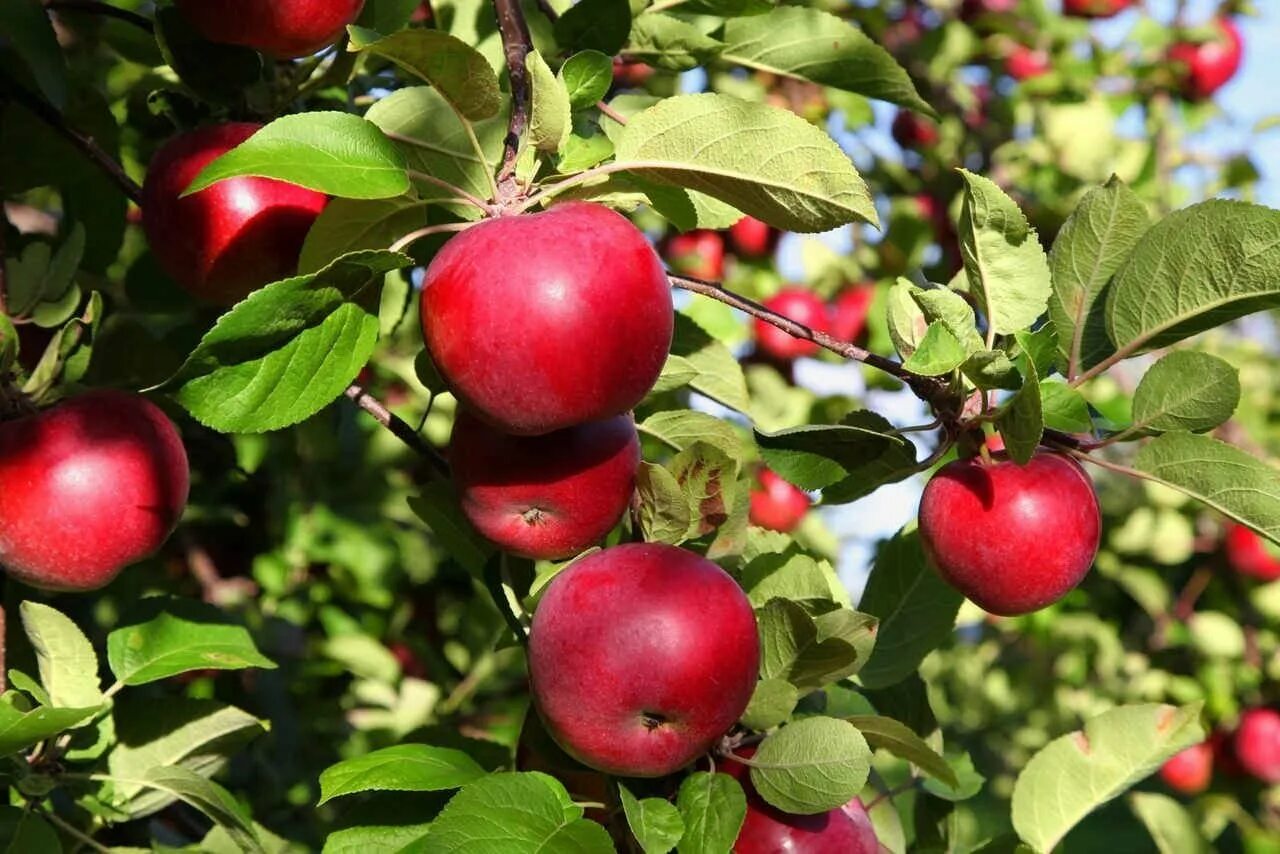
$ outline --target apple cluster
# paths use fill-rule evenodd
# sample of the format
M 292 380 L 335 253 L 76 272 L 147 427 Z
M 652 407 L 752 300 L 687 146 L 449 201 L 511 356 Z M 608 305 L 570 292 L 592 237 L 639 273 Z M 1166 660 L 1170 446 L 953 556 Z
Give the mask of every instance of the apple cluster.
M 1196 795 L 1208 789 L 1212 782 L 1215 766 L 1227 776 L 1238 777 L 1247 774 L 1269 787 L 1280 783 L 1280 712 L 1268 707 L 1250 708 L 1242 713 L 1234 732 L 1218 731 L 1205 741 L 1187 748 L 1166 761 L 1160 771 L 1160 777 L 1168 787 L 1184 795 Z

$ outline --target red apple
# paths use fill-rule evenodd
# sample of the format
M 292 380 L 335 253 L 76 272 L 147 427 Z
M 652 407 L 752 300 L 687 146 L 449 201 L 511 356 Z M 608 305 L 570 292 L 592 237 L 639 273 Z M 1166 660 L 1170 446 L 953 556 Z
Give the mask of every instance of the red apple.
M 1242 38 L 1235 24 L 1229 18 L 1217 18 L 1215 23 L 1221 34 L 1213 40 L 1202 43 L 1181 42 L 1173 45 L 1168 52 L 1168 59 L 1179 66 L 1184 96 L 1191 100 L 1203 100 L 1209 98 L 1233 78 L 1241 65 L 1243 46 Z
M 736 253 L 741 257 L 755 259 L 767 257 L 774 251 L 779 235 L 778 231 L 759 219 L 749 216 L 745 216 L 729 228 L 729 237 Z
M 654 68 L 642 62 L 625 60 L 620 57 L 616 57 L 613 61 L 613 79 L 616 86 L 622 88 L 642 88 L 654 72 Z
M 531 712 L 526 715 L 516 749 L 515 766 L 518 771 L 544 773 L 554 777 L 562 783 L 575 801 L 609 804 L 614 801 L 608 778 L 577 761 L 563 751 L 546 731 L 538 715 Z M 587 818 L 603 823 L 607 822 L 608 810 L 590 809 L 586 813 Z
M 1243 525 L 1229 524 L 1224 539 L 1226 556 L 1229 564 L 1239 573 L 1265 581 L 1280 579 L 1280 548 L 1266 540 L 1258 534 Z
M 667 241 L 665 257 L 672 270 L 679 274 L 706 280 L 719 280 L 723 277 L 725 249 L 723 236 L 719 232 L 703 229 L 674 235 Z
M 1010 77 L 1017 81 L 1022 81 L 1043 75 L 1051 69 L 1051 60 L 1047 51 L 1040 49 L 1035 49 L 1022 45 L 1017 45 L 1005 59 L 1005 68 Z
M 138 395 L 103 389 L 84 393 L 40 412 L 0 424 L 0 561 L 8 575 L 38 588 L 65 591 L 89 591 L 106 585 L 125 567 L 153 554 L 169 536 L 186 506 L 189 481 L 188 461 L 178 431 L 161 410 Z
M 882 45 L 892 54 L 916 44 L 923 36 L 928 29 L 926 21 L 921 11 L 914 7 L 906 8 L 900 18 L 891 22 L 885 29 L 881 38 Z
M 558 559 L 572 556 L 599 542 L 621 518 L 631 499 L 640 453 L 638 436 L 631 415 L 621 415 L 538 436 L 514 436 L 500 432 L 463 410 L 455 418 L 449 453 L 452 475 L 466 516 L 484 536 L 509 553 L 540 559 Z
M 567 201 L 542 213 L 489 219 L 450 239 L 425 271 L 421 309 L 424 337 L 435 364 L 456 395 L 478 416 L 508 434 L 540 434 L 622 414 L 640 402 L 652 387 L 665 363 L 673 331 L 674 318 L 671 292 L 662 263 L 645 238 L 625 217 L 601 205 Z
M 290 59 L 310 55 L 334 43 L 360 14 L 365 0 L 176 0 L 176 5 L 191 24 L 205 39 L 214 42 L 246 46 L 278 59 Z
M 846 288 L 839 294 L 832 306 L 832 334 L 840 340 L 851 342 L 857 339 L 865 330 L 868 313 L 875 297 L 875 287 L 873 283 L 866 282 Z
M 760 654 L 756 623 L 750 602 L 735 581 L 720 567 L 692 552 L 655 543 L 621 545 L 585 556 L 551 580 L 534 614 L 528 651 L 531 693 L 547 730 L 569 755 L 598 771 L 625 776 L 658 777 L 682 769 L 711 748 L 739 719 L 754 691 Z
M 1114 16 L 1132 5 L 1134 0 L 1063 0 L 1063 11 L 1065 15 L 1077 17 L 1092 18 L 1106 18 Z
M 892 124 L 891 131 L 894 140 L 904 149 L 926 149 L 934 146 L 941 140 L 938 124 L 928 117 L 903 109 L 898 111 Z
M 1171 789 L 1187 795 L 1194 795 L 1204 791 L 1209 786 L 1212 777 L 1214 749 L 1209 740 L 1183 750 L 1166 761 L 1160 770 L 1160 777 Z
M 205 165 L 247 139 L 262 126 L 248 123 L 231 123 L 203 128 L 178 136 L 164 145 L 151 160 L 143 189 L 143 224 L 151 250 L 162 269 L 195 297 L 217 304 L 230 305 L 263 285 L 294 274 L 304 237 L 327 201 L 327 196 L 286 182 L 256 177 L 238 177 L 222 181 L 184 198 L 179 197 Z
M 816 331 L 826 332 L 830 331 L 830 319 L 827 306 L 815 293 L 801 286 L 787 286 L 762 304 L 769 309 Z M 761 319 L 755 319 L 754 330 L 758 349 L 768 356 L 783 361 L 817 354 L 821 348 L 818 344 L 806 338 L 796 337 Z
M 1090 479 L 1076 463 L 1058 454 L 1039 451 L 1025 467 L 1003 458 L 989 464 L 978 458 L 956 461 L 944 466 L 927 484 L 920 504 L 919 529 L 926 554 L 944 580 L 988 612 L 1007 617 L 1032 612 L 1061 599 L 1081 581 L 1091 567 L 1099 545 L 1100 510 Z
M 728 759 L 720 768 L 739 781 L 747 796 L 747 813 L 732 850 L 736 854 L 878 854 L 880 847 L 870 818 L 861 801 L 855 798 L 840 808 L 813 815 L 797 815 L 785 813 L 764 801 L 751 783 L 747 766 Z M 751 759 L 755 752 L 754 748 L 738 749 L 737 754 Z
M 808 511 L 811 501 L 807 494 L 766 467 L 759 472 L 758 487 L 750 492 L 749 520 L 753 525 L 785 533 L 789 533 L 797 528 Z
M 414 23 L 430 23 L 433 19 L 433 13 L 432 8 L 429 2 L 422 2 L 411 14 L 410 21 Z
M 1280 713 L 1270 708 L 1254 708 L 1243 713 L 1233 739 L 1234 752 L 1243 769 L 1267 785 L 1280 784 Z

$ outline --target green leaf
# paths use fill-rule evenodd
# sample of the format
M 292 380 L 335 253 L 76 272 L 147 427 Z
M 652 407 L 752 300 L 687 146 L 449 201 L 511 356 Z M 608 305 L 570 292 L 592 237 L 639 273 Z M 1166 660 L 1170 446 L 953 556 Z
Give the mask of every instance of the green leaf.
M 1134 393 L 1131 430 L 1203 432 L 1218 426 L 1231 417 L 1240 401 L 1241 390 L 1238 372 L 1232 365 L 1217 357 L 1196 351 L 1185 350 L 1168 353 L 1146 372 Z
M 789 719 L 799 699 L 799 692 L 790 682 L 779 678 L 759 680 L 748 705 L 741 718 L 741 723 L 749 728 L 760 731 L 768 730 L 785 722 Z
M 981 349 L 971 355 L 961 367 L 962 373 L 979 389 L 998 389 L 1015 390 L 1021 388 L 1023 380 L 1014 363 L 1005 351 Z
M 258 290 L 221 317 L 165 387 L 198 421 L 220 432 L 254 433 L 279 429 L 306 419 L 336 399 L 367 362 L 377 341 L 376 291 L 385 273 L 410 265 L 409 256 L 387 251 L 364 251 L 341 257 L 319 272 L 278 281 Z
M 967 800 L 980 792 L 985 781 L 985 777 L 977 771 L 968 753 L 946 755 L 946 762 L 957 779 L 956 786 L 949 786 L 936 777 L 925 779 L 923 787 L 929 794 L 947 801 L 956 802 Z
M 0 375 L 8 376 L 13 369 L 19 355 L 20 347 L 17 330 L 9 316 L 5 314 L 0 314 Z
M 846 21 L 824 11 L 796 6 L 783 6 L 763 15 L 730 20 L 726 23 L 723 37 L 727 45 L 721 58 L 746 67 L 829 86 L 897 104 L 935 116 L 932 107 L 920 97 L 907 73 L 888 52 Z
M 346 113 L 320 111 L 284 116 L 268 124 L 243 143 L 205 166 L 183 193 L 188 196 L 221 180 L 239 176 L 254 176 L 278 179 L 334 196 L 368 199 L 402 196 L 410 189 L 405 160 L 399 149 L 371 121 Z
M 663 466 L 642 461 L 636 475 L 636 488 L 640 503 L 639 518 L 642 536 L 646 542 L 660 542 L 677 546 L 686 540 L 693 523 L 692 511 L 681 487 L 675 476 Z
M 654 797 L 639 800 L 620 782 L 618 786 L 619 795 L 628 826 L 645 854 L 665 854 L 673 849 L 684 834 L 684 822 L 677 807 L 665 799 Z
M 1058 380 L 1041 380 L 1039 390 L 1044 422 L 1047 427 L 1071 433 L 1082 433 L 1091 431 L 1093 426 L 1087 402 L 1079 391 Z
M 101 705 L 84 708 L 60 708 L 38 707 L 26 713 L 17 708 L 7 699 L 0 701 L 0 756 L 8 756 L 26 749 L 46 739 L 89 721 L 99 712 Z
M 372 852 L 398 852 L 411 849 L 415 845 L 424 845 L 430 830 L 430 822 L 377 825 L 363 824 L 341 829 L 329 834 L 325 841 L 322 854 L 368 854 Z
M 1175 212 L 1148 230 L 1117 274 L 1108 292 L 1105 310 L 1107 334 L 1118 355 L 1128 356 L 1143 350 L 1163 347 L 1241 316 L 1280 305 L 1280 211 L 1241 202 L 1212 200 Z
M 569 95 L 570 105 L 573 110 L 580 110 L 593 107 L 605 97 L 612 85 L 613 74 L 611 57 L 596 50 L 585 50 L 570 56 L 562 65 L 557 75 L 560 79 Z
M 1019 837 L 1038 851 L 1049 851 L 1084 817 L 1153 772 L 1166 760 L 1183 749 L 1204 740 L 1206 733 L 1200 722 L 1201 702 L 1179 708 L 1167 705 L 1148 704 L 1117 707 L 1085 722 L 1084 729 L 1057 738 L 1031 758 L 1015 782 L 1012 800 L 1012 820 Z
M 847 423 L 836 425 L 807 425 L 772 433 L 755 430 L 755 438 L 766 464 L 786 480 L 806 490 L 819 489 L 830 486 L 865 471 L 868 466 L 878 461 L 899 465 L 915 465 L 915 447 L 901 435 L 885 435 L 892 427 L 887 420 L 871 412 L 858 412 L 846 418 Z
M 673 356 L 683 357 L 695 374 L 688 382 L 693 389 L 722 404 L 745 414 L 750 411 L 750 402 L 742 367 L 728 347 L 716 339 L 693 319 L 677 311 L 675 318 L 675 329 L 671 350 Z
M 1135 792 L 1127 799 L 1134 813 L 1146 827 L 1161 854 L 1208 854 L 1211 849 L 1201 832 L 1194 817 L 1176 800 L 1166 795 L 1152 792 Z
M 942 322 L 934 322 L 929 324 L 924 336 L 918 343 L 915 350 L 903 363 L 903 368 L 914 373 L 930 376 L 939 376 L 950 373 L 966 361 L 967 354 L 964 347 Z
M 857 796 L 869 776 L 871 751 L 862 734 L 852 725 L 842 720 L 825 717 L 811 717 L 796 721 L 770 735 L 762 742 L 751 760 L 750 773 L 752 783 L 765 801 L 784 812 L 801 815 L 815 814 L 838 808 Z
M 631 8 L 628 0 L 582 0 L 565 10 L 554 24 L 554 36 L 557 44 L 575 50 L 594 50 L 611 56 L 617 54 L 626 43 L 632 24 Z
M 687 536 L 693 538 L 707 535 L 727 522 L 734 508 L 734 501 L 737 485 L 737 462 L 717 446 L 702 442 L 694 442 L 679 453 L 670 461 L 670 469 L 681 489 L 691 515 L 691 523 Z
M 889 334 L 896 350 L 904 359 L 910 357 L 915 351 L 927 330 L 928 322 L 913 295 L 918 288 L 906 278 L 899 278 L 889 291 L 888 297 L 887 316 Z
M 990 180 L 962 169 L 961 174 L 967 183 L 959 225 L 961 248 L 968 280 L 979 306 L 997 334 L 1010 334 L 1031 326 L 1045 311 L 1051 290 L 1050 274 L 1045 254 L 1034 231 L 1015 202 Z
M 595 129 L 593 124 L 580 122 L 575 127 L 574 132 L 570 134 L 562 147 L 556 162 L 556 171 L 561 174 L 569 174 L 589 169 L 614 155 L 614 145 L 607 136 Z
M 37 813 L 28 809 L 5 805 L 0 807 L 0 850 L 7 854 L 62 854 L 64 849 L 55 830 Z
M 670 410 L 653 414 L 637 425 L 640 432 L 649 435 L 676 450 L 684 450 L 699 441 L 718 448 L 731 457 L 739 456 L 743 444 L 733 426 L 728 422 L 706 413 L 689 410 Z
M 792 548 L 782 552 L 762 554 L 751 559 L 739 572 L 739 580 L 753 606 L 759 608 L 764 607 L 771 599 L 808 600 L 832 600 L 832 593 L 829 578 L 835 572 L 828 564 L 820 565 L 816 559 Z
M 677 847 L 678 854 L 727 854 L 735 842 L 746 816 L 747 806 L 746 795 L 737 781 L 726 774 L 696 771 L 683 780 L 677 793 L 677 806 L 683 818 L 685 831 Z
M 1032 457 L 1043 435 L 1044 421 L 1039 379 L 1033 366 L 1028 363 L 1024 386 L 1012 396 L 1002 410 L 997 420 L 997 426 L 1005 442 L 1005 448 L 1011 459 L 1024 466 Z
M 333 199 L 324 208 L 308 232 L 302 247 L 298 265 L 298 274 L 316 273 L 344 255 L 358 251 L 384 249 L 406 234 L 427 224 L 428 204 L 405 196 L 387 199 Z
M 558 151 L 564 144 L 570 133 L 572 121 L 569 94 L 562 81 L 557 78 L 538 51 L 534 50 L 526 55 L 526 68 L 529 74 L 532 93 L 532 107 L 528 132 L 531 144 L 539 150 L 553 152 Z
M 326 769 L 320 776 L 321 795 L 317 807 L 337 797 L 368 791 L 404 791 L 423 792 L 438 791 L 458 788 L 484 776 L 486 772 L 475 760 L 460 750 L 421 744 L 402 744 L 375 751 L 340 762 Z
M 73 286 L 74 278 L 83 257 L 86 237 L 85 229 L 77 222 L 56 251 L 51 252 L 49 244 L 39 241 L 28 244 L 19 256 L 16 252 L 4 259 L 7 290 L 7 310 L 10 317 L 24 317 L 37 314 L 42 302 L 57 305 L 64 311 L 62 317 L 35 317 L 42 326 L 58 325 L 71 315 L 80 299 L 80 290 Z M 70 302 L 70 308 L 61 305 Z
M 662 101 L 631 118 L 617 143 L 617 166 L 653 180 L 703 192 L 781 229 L 804 232 L 824 231 L 857 220 L 879 225 L 875 208 L 862 178 L 838 145 L 822 131 L 789 111 L 718 94 L 679 95 Z
M 128 685 L 141 685 L 193 670 L 204 669 L 229 670 L 253 667 L 273 670 L 277 665 L 259 652 L 248 630 L 243 626 L 228 622 L 226 613 L 219 608 L 196 601 L 171 597 L 155 597 L 142 600 L 118 627 L 107 636 L 108 663 L 117 679 Z
M 408 72 L 431 84 L 461 117 L 474 121 L 490 118 L 498 114 L 501 104 L 498 79 L 492 67 L 480 53 L 459 39 L 437 29 L 417 28 L 398 32 L 367 42 L 362 31 L 355 31 L 348 49 L 375 54 L 389 60 Z
M 1275 542 L 1280 543 L 1280 472 L 1235 447 L 1203 435 L 1182 433 L 1167 433 L 1143 445 L 1135 459 L 1135 468 L 1161 482 L 1254 529 Z
M 1059 366 L 1071 377 L 1077 369 L 1095 364 L 1110 352 L 1100 299 L 1109 283 L 1149 227 L 1149 219 L 1145 205 L 1127 185 L 1114 176 L 1106 184 L 1087 193 L 1059 231 L 1050 254 L 1053 288 L 1049 303 L 1049 312 L 1058 336 Z
M 964 598 L 948 585 L 928 566 L 921 545 L 918 530 L 903 530 L 881 545 L 858 607 L 879 620 L 875 647 L 867 663 L 859 672 L 859 680 L 869 689 L 881 688 L 898 683 L 915 672 L 927 654 L 944 642 L 953 632 L 956 616 Z
M 0 33 L 4 34 L 5 46 L 13 50 L 30 71 L 44 97 L 60 111 L 66 104 L 68 91 L 66 75 L 66 64 L 48 12 L 39 0 L 6 0 L 0 7 Z
M 575 806 L 562 785 L 553 778 L 541 773 L 498 773 L 465 785 L 448 803 L 433 822 L 430 832 L 422 844 L 405 850 L 447 854 L 497 849 L 485 844 L 500 840 L 503 854 L 536 854 L 555 851 L 573 852 L 577 854 L 603 854 L 614 850 L 607 831 L 600 825 L 582 818 L 583 809 Z
M 20 606 L 21 619 L 36 656 L 41 682 L 53 705 L 66 708 L 96 707 L 104 703 L 98 672 L 98 660 L 92 646 L 81 630 L 67 617 L 52 607 L 32 601 L 25 601 Z
M 195 808 L 229 832 L 242 851 L 262 854 L 263 850 L 251 820 L 239 802 L 223 787 L 189 770 L 179 767 L 155 767 L 133 780 L 128 781 L 167 793 Z
M 685 0 L 678 5 L 680 13 L 713 15 L 721 17 L 737 17 L 763 14 L 775 8 L 775 0 Z
M 786 679 L 802 692 L 816 689 L 856 673 L 869 657 L 875 639 L 876 621 L 867 615 L 842 608 L 816 618 L 798 603 L 784 599 L 774 599 L 757 612 L 761 643 L 761 676 L 766 679 L 777 678 Z
M 919 307 L 926 321 L 943 325 L 963 347 L 966 354 L 973 354 L 984 348 L 984 342 L 976 327 L 976 318 L 973 308 L 961 295 L 945 287 L 920 288 L 911 286 L 909 292 L 910 296 Z
M 673 16 L 659 13 L 646 13 L 634 19 L 625 52 L 628 57 L 658 68 L 676 71 L 688 70 L 712 61 L 724 49 L 724 44 L 708 36 L 692 24 Z
M 945 759 L 931 748 L 905 724 L 891 718 L 875 715 L 858 715 L 845 719 L 860 731 L 872 749 L 883 749 L 898 757 L 911 763 L 926 773 L 952 787 L 959 786 L 959 781 L 954 771 L 947 763 Z

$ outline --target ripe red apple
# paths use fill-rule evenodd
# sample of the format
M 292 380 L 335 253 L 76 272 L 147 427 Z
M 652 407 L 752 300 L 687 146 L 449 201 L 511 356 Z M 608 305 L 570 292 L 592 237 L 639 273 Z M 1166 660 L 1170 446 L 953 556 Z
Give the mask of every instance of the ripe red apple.
M 414 23 L 430 23 L 433 19 L 433 11 L 429 2 L 422 2 L 411 14 L 410 21 Z
M 865 331 L 868 313 L 875 297 L 875 288 L 873 283 L 865 282 L 844 289 L 837 297 L 832 306 L 833 317 L 831 326 L 832 334 L 839 340 L 853 342 Z
M 791 319 L 816 331 L 830 332 L 830 318 L 827 306 L 815 293 L 801 286 L 787 286 L 762 303 L 766 308 Z M 784 361 L 817 354 L 821 348 L 818 344 L 808 339 L 793 336 L 761 319 L 755 319 L 754 326 L 757 348 L 769 357 Z
M 654 73 L 654 68 L 642 62 L 625 60 L 620 57 L 615 57 L 613 61 L 613 76 L 614 84 L 620 88 L 641 88 Z
M 707 280 L 719 280 L 723 277 L 725 249 L 723 236 L 718 232 L 705 229 L 700 229 L 684 233 L 674 235 L 667 241 L 665 257 L 672 270 L 679 274 Z
M 978 458 L 956 461 L 944 466 L 927 484 L 920 504 L 919 527 L 925 552 L 943 579 L 988 612 L 1007 617 L 1032 612 L 1061 599 L 1080 582 L 1091 567 L 1099 545 L 1100 510 L 1090 479 L 1076 463 L 1058 454 L 1039 451 L 1025 467 L 1003 458 L 989 464 Z
M 779 235 L 778 231 L 764 222 L 751 216 L 745 216 L 729 228 L 729 237 L 736 253 L 741 257 L 755 259 L 767 257 L 774 251 Z
M 766 467 L 759 472 L 758 487 L 751 491 L 749 501 L 749 517 L 751 524 L 784 533 L 789 533 L 797 528 L 808 511 L 811 501 L 807 494 Z
M 639 441 L 631 415 L 620 415 L 539 436 L 514 436 L 498 431 L 462 409 L 455 419 L 449 453 L 452 476 L 465 514 L 480 533 L 509 553 L 540 559 L 558 559 L 572 556 L 599 542 L 619 520 L 629 505 L 640 455 Z
M 151 160 L 143 189 L 143 224 L 151 250 L 164 271 L 195 297 L 217 304 L 230 305 L 261 286 L 293 274 L 305 235 L 328 200 L 325 195 L 285 182 L 256 177 L 238 177 L 222 181 L 184 198 L 179 197 L 205 165 L 247 139 L 262 126 L 249 123 L 231 123 L 203 128 L 178 136 L 164 145 Z
M 1106 18 L 1114 16 L 1134 4 L 1132 0 L 1063 0 L 1063 11 L 1065 15 L 1077 17 L 1092 18 Z
M 750 781 L 748 766 L 728 759 L 720 768 L 739 781 L 747 796 L 747 813 L 732 850 L 736 854 L 878 854 L 880 847 L 871 819 L 861 801 L 855 798 L 841 807 L 815 815 L 792 815 L 777 809 L 762 799 Z M 736 750 L 738 755 L 750 758 L 756 753 L 754 748 Z
M 1265 581 L 1280 579 L 1280 548 L 1266 540 L 1258 534 L 1243 525 L 1229 524 L 1224 539 L 1225 550 L 1228 563 L 1239 573 Z
M 756 685 L 760 650 L 754 613 L 743 591 L 723 569 L 698 555 L 672 546 L 654 543 L 621 545 L 585 556 L 551 580 L 534 614 L 528 651 L 532 698 L 550 734 L 569 755 L 598 771 L 626 776 L 658 777 L 680 770 L 712 747 L 740 718 Z
M 1268 785 L 1280 784 L 1280 712 L 1269 708 L 1254 708 L 1243 713 L 1233 739 L 1234 752 L 1242 768 L 1247 772 Z
M 931 118 L 903 109 L 898 111 L 892 123 L 891 131 L 893 139 L 904 149 L 926 149 L 935 146 L 941 139 L 938 125 Z
M 189 481 L 188 461 L 178 431 L 161 410 L 138 395 L 102 389 L 71 398 L 43 411 L 0 424 L 0 562 L 9 576 L 39 588 L 63 591 L 88 591 L 107 585 L 123 568 L 154 553 L 170 535 L 186 505 Z
M 453 391 L 475 414 L 508 434 L 540 434 L 625 413 L 642 400 L 658 378 L 669 351 L 674 321 L 672 298 L 663 265 L 641 232 L 620 214 L 600 205 L 567 201 L 542 213 L 489 219 L 450 239 L 429 265 L 424 281 L 421 309 L 424 337 L 433 360 Z
M 1160 770 L 1160 777 L 1169 787 L 1183 794 L 1194 795 L 1204 791 L 1210 784 L 1212 777 L 1214 749 L 1209 740 L 1183 750 L 1166 761 Z
M 246 46 L 278 59 L 292 59 L 312 54 L 334 43 L 360 14 L 365 0 L 176 0 L 177 6 L 192 25 L 205 39 L 213 42 Z
M 1241 65 L 1243 48 L 1243 42 L 1238 29 L 1230 19 L 1223 17 L 1214 21 L 1221 34 L 1213 40 L 1202 43 L 1181 42 L 1173 45 L 1168 52 L 1169 60 L 1178 65 L 1184 96 L 1191 100 L 1203 100 L 1209 98 L 1233 78 Z
M 1051 60 L 1047 51 L 1040 49 L 1035 49 L 1022 45 L 1017 45 L 1005 59 L 1005 68 L 1010 77 L 1017 81 L 1022 81 L 1043 75 L 1051 69 Z

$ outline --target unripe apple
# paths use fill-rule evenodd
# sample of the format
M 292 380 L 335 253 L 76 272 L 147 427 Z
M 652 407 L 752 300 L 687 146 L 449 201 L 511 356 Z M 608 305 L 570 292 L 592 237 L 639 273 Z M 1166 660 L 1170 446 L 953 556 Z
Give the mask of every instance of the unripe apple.
M 719 280 L 723 277 L 725 249 L 723 236 L 718 232 L 706 229 L 700 229 L 674 235 L 667 241 L 665 257 L 671 269 L 678 274 L 706 280 Z
M 659 777 L 681 769 L 714 746 L 743 713 L 756 685 L 760 649 L 754 613 L 744 592 L 722 568 L 694 553 L 660 543 L 620 545 L 585 556 L 551 580 L 534 614 L 528 649 L 531 694 L 548 732 L 570 756 L 597 770 L 622 776 Z
M 43 411 L 0 424 L 0 562 L 9 576 L 45 590 L 86 591 L 105 586 L 125 567 L 151 555 L 163 544 L 177 523 L 186 504 L 189 482 L 188 460 L 177 430 L 160 409 L 136 394 L 103 389 L 78 395 Z
M 543 213 L 489 219 L 450 239 L 429 265 L 424 280 L 421 309 L 424 338 L 436 366 L 457 397 L 479 417 L 508 434 L 537 435 L 630 411 L 651 390 L 666 360 L 673 332 L 674 316 L 670 288 L 662 263 L 643 235 L 623 216 L 603 206 L 582 202 L 564 202 Z
M 1171 789 L 1187 795 L 1194 795 L 1204 791 L 1209 785 L 1212 778 L 1214 748 L 1208 740 L 1185 749 L 1167 760 L 1160 770 L 1160 777 Z
M 252 48 L 277 59 L 291 59 L 312 54 L 334 43 L 360 14 L 365 0 L 176 0 L 176 5 L 195 29 L 209 41 Z
M 537 559 L 558 559 L 572 556 L 599 542 L 619 520 L 629 505 L 640 455 L 639 439 L 631 415 L 620 415 L 539 436 L 514 436 L 498 431 L 462 409 L 455 419 L 449 453 L 452 474 L 464 513 L 480 533 L 509 553 Z
M 784 533 L 789 533 L 797 528 L 808 511 L 811 501 L 807 494 L 767 468 L 761 470 L 758 477 L 758 487 L 751 491 L 749 501 L 749 517 L 751 524 Z
M 934 120 L 906 109 L 898 110 L 891 127 L 892 138 L 904 149 L 926 149 L 937 145 L 941 138 L 939 127 Z
M 880 847 L 871 819 L 861 801 L 855 798 L 839 808 L 813 815 L 787 814 L 764 801 L 751 783 L 747 765 L 728 759 L 719 767 L 741 784 L 747 797 L 747 813 L 732 850 L 734 854 L 878 854 Z M 755 754 L 755 748 L 738 749 L 737 754 L 749 759 Z
M 765 307 L 816 331 L 827 333 L 830 329 L 830 317 L 827 306 L 815 293 L 801 286 L 787 286 L 762 303 Z M 816 355 L 821 347 L 810 339 L 793 336 L 764 320 L 757 318 L 753 325 L 757 347 L 765 355 L 781 361 L 789 361 L 796 358 Z
M 1201 100 L 1208 99 L 1233 78 L 1242 63 L 1243 42 L 1237 27 L 1230 19 L 1223 17 L 1214 22 L 1220 33 L 1214 40 L 1202 43 L 1185 42 L 1174 44 L 1168 51 L 1169 60 L 1178 65 L 1182 91 L 1185 97 L 1191 100 Z
M 1239 573 L 1265 581 L 1280 579 L 1280 548 L 1243 525 L 1233 524 L 1228 526 L 1224 539 L 1227 562 Z
M 751 216 L 744 216 L 729 228 L 729 237 L 736 253 L 741 257 L 755 259 L 767 257 L 774 251 L 779 235 L 778 231 L 764 222 Z
M 1077 17 L 1092 18 L 1108 18 L 1114 16 L 1134 4 L 1132 0 L 1063 0 L 1063 11 L 1065 15 Z
M 1005 60 L 1005 68 L 1010 77 L 1017 81 L 1023 81 L 1046 74 L 1051 68 L 1050 56 L 1047 51 L 1040 49 L 1035 49 L 1022 45 L 1017 45 L 1008 55 Z
M 150 248 L 161 268 L 192 295 L 209 302 L 228 306 L 265 284 L 290 276 L 296 271 L 299 253 L 306 234 L 327 202 L 327 196 L 286 182 L 257 177 L 238 177 L 224 180 L 184 198 L 180 196 L 205 165 L 245 141 L 262 126 L 249 123 L 230 123 L 198 129 L 178 136 L 163 145 L 150 162 L 143 189 L 143 224 Z
M 920 506 L 919 530 L 926 555 L 944 580 L 988 612 L 1006 617 L 1035 611 L 1061 599 L 1081 581 L 1091 567 L 1099 545 L 1100 510 L 1090 479 L 1075 462 L 1057 454 L 1039 450 L 1025 467 L 1003 458 L 989 463 L 977 458 L 952 462 L 938 471 L 925 487 Z
M 1267 785 L 1280 784 L 1280 713 L 1271 708 L 1254 708 L 1243 713 L 1233 739 L 1234 752 L 1243 769 Z
M 873 283 L 865 282 L 845 288 L 837 297 L 832 306 L 832 334 L 841 341 L 854 342 L 865 330 L 869 311 L 875 297 L 875 288 Z

